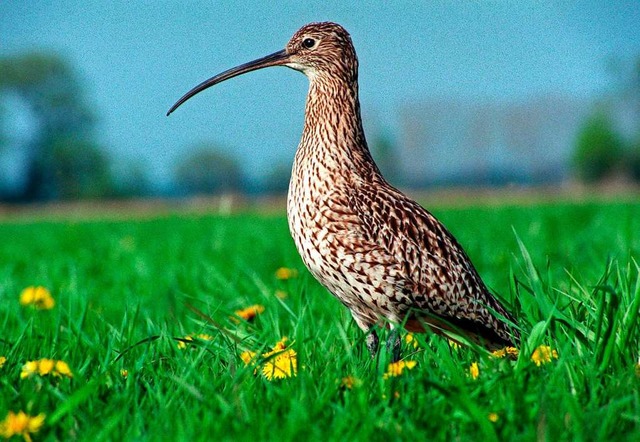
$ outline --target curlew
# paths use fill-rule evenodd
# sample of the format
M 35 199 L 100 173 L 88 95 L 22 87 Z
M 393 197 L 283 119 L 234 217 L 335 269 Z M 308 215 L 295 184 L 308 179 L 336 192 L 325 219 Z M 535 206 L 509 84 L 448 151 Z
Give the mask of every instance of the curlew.
M 283 50 L 223 72 L 201 83 L 182 96 L 169 110 L 168 115 L 194 95 L 214 85 L 241 74 L 271 66 L 286 66 L 306 74 L 310 83 L 306 104 L 303 134 L 295 155 L 287 201 L 287 213 L 289 228 L 298 251 L 311 274 L 348 308 L 358 327 L 366 333 L 367 346 L 373 357 L 377 352 L 379 343 L 376 331 L 380 325 L 392 329 L 387 344 L 395 361 L 400 357 L 399 325 L 410 331 L 426 331 L 427 327 L 439 334 L 458 334 L 491 349 L 515 344 L 518 340 L 514 319 L 488 290 L 462 247 L 447 229 L 429 212 L 387 182 L 376 165 L 367 146 L 361 119 L 358 92 L 358 60 L 349 33 L 337 23 L 324 22 L 305 25 L 295 33 Z

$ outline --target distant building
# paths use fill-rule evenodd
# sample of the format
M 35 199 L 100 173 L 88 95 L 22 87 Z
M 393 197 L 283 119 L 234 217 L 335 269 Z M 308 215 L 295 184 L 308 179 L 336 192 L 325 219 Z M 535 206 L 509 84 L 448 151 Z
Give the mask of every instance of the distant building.
M 487 185 L 551 183 L 557 183 L 566 180 L 570 173 L 570 162 L 576 136 L 583 122 L 593 108 L 593 102 L 561 97 L 545 96 L 517 102 L 479 102 L 439 99 L 405 106 L 401 111 L 402 137 L 399 155 L 399 174 L 407 186 L 483 184 Z

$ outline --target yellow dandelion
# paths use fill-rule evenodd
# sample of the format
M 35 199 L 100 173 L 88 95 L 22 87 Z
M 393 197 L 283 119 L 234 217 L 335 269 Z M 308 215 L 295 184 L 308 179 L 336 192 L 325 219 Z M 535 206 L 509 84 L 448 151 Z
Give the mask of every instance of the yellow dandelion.
M 59 360 L 55 362 L 55 367 L 53 372 L 54 376 L 58 376 L 59 377 L 64 376 L 69 377 L 73 377 L 73 376 L 69 367 L 67 363 L 63 361 Z
M 271 354 L 262 367 L 261 371 L 264 377 L 268 379 L 268 380 L 279 379 L 297 376 L 297 353 L 291 348 Z
M 187 342 L 185 341 L 193 341 L 193 337 L 189 335 L 190 336 L 185 336 L 181 338 L 180 339 L 177 344 L 178 348 L 181 349 L 185 349 L 187 346 Z
M 12 438 L 14 436 L 21 436 L 27 442 L 31 442 L 31 433 L 37 433 L 43 425 L 46 416 L 42 413 L 35 416 L 28 415 L 22 411 L 14 413 L 10 410 L 8 414 L 0 424 L 0 436 L 6 439 Z
M 286 347 L 286 342 L 288 341 L 288 337 L 284 337 L 274 345 L 271 352 L 267 353 L 263 356 L 267 357 L 267 356 L 272 354 L 276 352 L 284 350 Z
M 405 337 L 405 342 L 409 345 L 414 347 L 412 348 L 416 348 L 418 347 L 418 343 L 413 334 L 414 333 L 408 333 Z
M 474 380 L 478 378 L 480 373 L 479 368 L 479 366 L 477 362 L 474 362 L 470 365 L 469 370 L 469 374 L 471 377 Z
M 499 416 L 497 413 L 493 412 L 489 413 L 488 416 L 489 421 L 490 421 L 494 423 L 498 421 L 499 420 Z
M 48 289 L 41 286 L 30 286 L 21 291 L 20 298 L 20 304 L 24 306 L 30 306 L 36 309 L 45 310 L 51 309 L 55 306 L 55 302 Z
M 29 361 L 24 364 L 21 371 L 20 378 L 23 379 L 36 375 L 43 376 L 51 375 L 55 377 L 61 377 L 63 376 L 71 378 L 73 375 L 67 363 L 63 361 L 48 359 L 41 359 L 34 361 Z
M 27 361 L 23 366 L 21 371 L 20 378 L 23 379 L 29 377 L 38 372 L 38 361 Z
M 351 375 L 344 377 L 341 379 L 340 386 L 341 388 L 351 390 L 362 385 L 362 381 L 356 377 Z
M 55 364 L 55 361 L 51 359 L 41 359 L 38 363 L 38 374 L 41 376 L 45 376 L 51 373 L 54 368 Z
M 506 352 L 505 348 L 501 348 L 503 349 L 500 349 L 492 351 L 491 355 L 496 358 L 503 358 L 506 356 Z
M 261 364 L 260 371 L 263 376 L 268 380 L 279 379 L 297 376 L 297 353 L 291 348 L 287 348 L 286 343 L 288 339 L 284 337 L 275 344 L 271 351 L 262 354 L 262 362 L 258 361 L 256 357 L 256 353 L 251 351 L 243 351 L 240 356 L 245 365 L 250 365 Z
M 513 347 L 504 347 L 504 348 L 496 350 L 492 352 L 492 356 L 498 358 L 503 358 L 507 356 L 512 359 L 516 359 L 518 357 L 519 351 L 517 348 Z
M 194 341 L 194 337 L 200 340 L 205 341 L 211 341 L 213 338 L 213 336 L 206 334 L 202 333 L 198 334 L 193 334 L 193 333 L 178 339 L 180 339 L 177 344 L 178 348 L 181 349 L 185 349 L 187 346 L 188 342 L 192 342 Z
M 284 337 L 275 344 L 271 351 L 261 355 L 267 360 L 262 367 L 262 373 L 268 380 L 279 379 L 289 377 L 297 376 L 297 353 L 292 349 L 287 347 L 288 337 Z
M 120 372 L 121 377 L 125 379 L 127 379 L 129 373 L 127 369 L 121 369 Z
M 0 368 L 2 368 L 5 364 L 7 360 L 6 357 L 2 356 L 0 356 Z
M 265 308 L 264 306 L 256 304 L 240 310 L 235 310 L 234 315 L 246 321 L 251 321 L 258 315 L 264 312 Z
M 285 267 L 281 267 L 276 270 L 275 275 L 277 279 L 282 280 L 286 280 L 290 279 L 295 278 L 298 276 L 298 271 L 295 269 L 287 268 Z
M 22 379 L 30 377 L 35 374 L 38 373 L 38 361 L 30 361 L 28 362 L 22 366 L 22 370 L 20 373 L 20 379 Z
M 538 366 L 549 363 L 554 359 L 558 359 L 558 355 L 557 351 L 549 346 L 545 345 L 541 345 L 536 348 L 531 357 L 531 360 Z
M 516 358 L 519 356 L 519 349 L 515 347 L 505 347 L 506 353 L 509 356 Z
M 410 370 L 414 368 L 417 364 L 417 361 L 409 360 L 405 361 L 393 362 L 389 364 L 386 372 L 383 376 L 383 379 L 387 379 L 390 377 L 397 377 L 401 375 L 405 369 Z
M 255 352 L 250 351 L 246 351 L 242 352 L 240 356 L 241 360 L 243 361 L 245 365 L 248 365 L 254 361 L 256 354 Z

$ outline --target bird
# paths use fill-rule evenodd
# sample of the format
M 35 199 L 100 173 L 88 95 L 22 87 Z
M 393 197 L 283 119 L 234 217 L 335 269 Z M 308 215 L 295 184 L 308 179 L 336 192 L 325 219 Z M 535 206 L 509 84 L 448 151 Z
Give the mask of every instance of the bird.
M 304 73 L 309 81 L 302 136 L 295 154 L 287 197 L 287 214 L 289 229 L 298 252 L 311 274 L 349 310 L 358 327 L 364 332 L 366 345 L 373 358 L 379 351 L 378 330 L 390 329 L 386 345 L 394 362 L 401 359 L 401 342 L 399 332 L 403 327 L 410 332 L 433 332 L 476 343 L 490 350 L 517 345 L 519 338 L 516 319 L 488 289 L 464 249 L 444 225 L 427 210 L 393 186 L 383 177 L 368 148 L 361 118 L 358 82 L 358 59 L 350 34 L 340 25 L 331 21 L 306 24 L 296 32 L 282 50 L 225 71 L 198 84 L 181 97 L 167 112 L 167 116 L 196 94 L 233 77 L 270 66 L 285 66 Z

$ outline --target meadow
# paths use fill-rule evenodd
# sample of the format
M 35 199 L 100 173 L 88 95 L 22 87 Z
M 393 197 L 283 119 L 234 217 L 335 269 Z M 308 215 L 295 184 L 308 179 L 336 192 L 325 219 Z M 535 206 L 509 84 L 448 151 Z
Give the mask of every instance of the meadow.
M 524 336 L 517 358 L 497 357 L 477 348 L 459 347 L 438 336 L 418 335 L 404 341 L 405 366 L 389 371 L 389 354 L 384 350 L 373 360 L 366 351 L 363 337 L 346 310 L 308 274 L 296 252 L 283 214 L 268 215 L 251 212 L 228 215 L 175 213 L 127 219 L 45 220 L 38 217 L 0 222 L 0 357 L 0 421 L 0 435 L 39 440 L 640 440 L 640 329 L 637 322 L 640 305 L 640 201 L 621 201 L 512 205 L 476 205 L 431 208 L 462 243 L 487 284 L 513 308 Z M 19 298 L 26 287 L 45 287 L 55 305 Z

